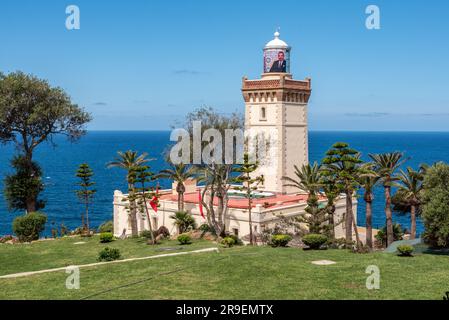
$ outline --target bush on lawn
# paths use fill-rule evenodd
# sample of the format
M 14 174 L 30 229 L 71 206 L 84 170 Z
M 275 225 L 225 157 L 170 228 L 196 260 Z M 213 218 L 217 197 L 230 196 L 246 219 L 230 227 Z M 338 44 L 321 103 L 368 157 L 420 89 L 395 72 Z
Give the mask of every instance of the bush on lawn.
M 229 236 L 226 236 L 226 237 L 222 239 L 221 244 L 224 245 L 224 246 L 229 248 L 235 245 L 236 244 L 235 239 Z
M 292 239 L 293 238 L 289 235 L 285 234 L 279 234 L 277 235 L 273 235 L 271 238 L 270 245 L 273 247 L 286 247 L 288 244 Z
M 45 225 L 47 221 L 47 216 L 39 212 L 33 212 L 27 214 L 23 216 L 20 216 L 14 219 L 13 224 L 13 232 L 17 235 L 20 242 L 29 242 L 34 240 L 38 240 L 41 232 L 45 229 Z
M 303 243 L 309 247 L 310 249 L 315 250 L 320 249 L 320 247 L 328 241 L 328 238 L 326 236 L 319 234 L 308 234 L 302 238 Z
M 340 238 L 336 239 L 330 239 L 327 241 L 327 245 L 329 248 L 336 249 L 343 249 L 347 247 L 347 243 L 345 238 Z M 355 242 L 350 245 L 353 247 L 357 244 Z
M 399 256 L 408 257 L 412 256 L 413 250 L 414 252 L 414 248 L 413 246 L 404 244 L 405 245 L 399 245 L 397 248 L 398 254 Z
M 151 234 L 152 234 L 150 230 L 142 230 L 140 233 L 140 237 L 146 238 L 147 239 L 151 239 Z M 156 237 L 156 232 L 153 232 L 154 237 Z
M 378 243 L 381 247 L 386 247 L 387 242 L 386 227 L 385 225 L 381 230 L 379 230 L 375 237 Z M 404 232 L 402 229 L 401 225 L 397 223 L 393 224 L 393 235 L 394 241 L 402 240 L 403 238 Z
M 99 226 L 98 231 L 99 233 L 103 233 L 108 232 L 113 233 L 113 221 L 111 220 L 105 222 Z
M 114 239 L 114 237 L 112 233 L 108 232 L 105 232 L 100 234 L 100 242 L 103 243 L 108 243 L 113 241 Z
M 190 244 L 192 243 L 191 238 L 188 234 L 182 234 L 177 237 L 178 242 L 182 245 Z
M 234 234 L 227 234 L 226 237 L 229 237 L 233 239 L 234 241 L 234 245 L 243 245 L 243 244 L 242 240 L 236 235 Z
M 120 250 L 116 248 L 112 248 L 106 247 L 99 252 L 97 260 L 101 262 L 102 261 L 112 261 L 117 260 L 121 257 Z

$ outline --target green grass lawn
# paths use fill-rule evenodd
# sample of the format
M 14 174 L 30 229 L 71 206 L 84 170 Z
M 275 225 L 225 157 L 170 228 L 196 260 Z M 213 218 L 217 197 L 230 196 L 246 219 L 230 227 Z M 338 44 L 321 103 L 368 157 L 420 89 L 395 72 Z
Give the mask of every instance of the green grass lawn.
M 41 241 L 34 242 L 30 244 L 19 244 L 15 245 L 5 244 L 0 244 L 0 275 L 45 269 L 63 267 L 71 265 L 95 263 L 100 250 L 105 247 L 119 248 L 123 259 L 129 258 L 149 256 L 155 254 L 160 254 L 173 252 L 177 251 L 161 251 L 162 248 L 171 247 L 180 247 L 178 241 L 163 241 L 160 245 L 154 246 L 147 245 L 145 238 L 138 238 L 122 240 L 116 240 L 112 242 L 103 244 L 99 242 L 99 235 L 91 237 L 68 237 L 55 240 Z M 208 241 L 196 241 L 193 245 L 181 247 L 183 250 L 192 250 L 215 246 Z M 74 244 L 78 242 L 87 242 L 84 244 Z
M 293 248 L 249 247 L 236 247 L 229 249 L 220 249 L 220 253 L 202 253 L 98 266 L 81 269 L 79 290 L 67 290 L 65 284 L 67 275 L 64 271 L 13 279 L 0 279 L 0 299 L 119 299 L 434 299 L 441 300 L 445 292 L 449 290 L 449 256 L 421 254 L 411 258 L 405 258 L 386 253 L 354 254 L 344 250 L 305 251 Z M 41 269 L 50 265 L 56 267 L 63 263 L 85 263 L 93 261 L 100 246 L 93 238 L 82 249 L 78 247 L 70 253 L 74 240 L 63 239 L 51 243 L 33 244 L 30 249 L 12 246 L 0 246 L 1 274 Z M 112 245 L 128 251 L 125 257 L 161 253 L 136 239 L 117 241 Z M 380 290 L 367 290 L 365 284 L 367 275 L 365 271 L 368 265 L 377 265 L 380 269 L 381 275 Z M 184 250 L 190 250 L 214 246 L 213 243 L 202 241 L 191 245 Z M 311 260 L 331 259 L 337 264 L 325 266 L 312 265 Z M 168 242 L 158 247 L 178 245 L 174 242 Z M 8 259 L 14 259 L 15 263 L 5 260 L 5 252 Z

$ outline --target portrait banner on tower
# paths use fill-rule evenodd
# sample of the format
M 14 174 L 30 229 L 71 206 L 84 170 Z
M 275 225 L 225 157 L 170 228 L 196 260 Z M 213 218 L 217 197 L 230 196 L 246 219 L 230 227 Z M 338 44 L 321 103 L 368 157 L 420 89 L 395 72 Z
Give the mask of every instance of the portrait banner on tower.
M 264 49 L 264 73 L 290 73 L 290 51 L 285 49 L 272 48 L 274 49 Z

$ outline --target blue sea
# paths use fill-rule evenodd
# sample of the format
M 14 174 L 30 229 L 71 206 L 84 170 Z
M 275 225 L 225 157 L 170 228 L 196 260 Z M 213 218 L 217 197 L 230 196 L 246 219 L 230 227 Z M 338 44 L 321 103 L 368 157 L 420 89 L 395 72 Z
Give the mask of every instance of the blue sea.
M 95 174 L 93 178 L 96 183 L 97 193 L 90 214 L 91 225 L 95 227 L 112 218 L 112 200 L 114 190 L 126 190 L 125 172 L 119 168 L 109 169 L 105 165 L 115 158 L 117 151 L 135 150 L 149 153 L 150 157 L 156 158 L 151 164 L 152 171 L 156 172 L 166 167 L 163 156 L 169 143 L 170 131 L 125 132 L 121 131 L 111 132 L 91 131 L 78 142 L 71 144 L 61 136 L 54 138 L 55 146 L 48 144 L 39 146 L 35 154 L 35 160 L 41 164 L 44 172 L 45 190 L 43 197 L 47 202 L 44 212 L 48 215 L 48 222 L 44 235 L 49 235 L 52 225 L 58 226 L 62 223 L 72 229 L 80 226 L 80 217 L 83 207 L 78 201 L 75 192 L 77 179 L 75 173 L 79 164 L 86 162 L 91 166 Z M 410 158 L 405 165 L 416 168 L 422 163 L 432 163 L 438 161 L 449 161 L 449 133 L 397 132 L 309 132 L 309 152 L 311 161 L 319 161 L 334 142 L 341 141 L 349 143 L 352 147 L 362 152 L 363 158 L 368 160 L 368 154 L 400 151 Z M 0 196 L 0 235 L 12 234 L 12 219 L 23 212 L 9 212 L 2 193 Z M 375 199 L 373 211 L 373 224 L 375 228 L 385 225 L 383 188 L 378 188 L 375 193 Z M 0 176 L 3 181 L 5 175 L 11 172 L 9 161 L 15 152 L 13 145 L 0 146 Z M 365 205 L 360 198 L 357 216 L 359 225 L 364 225 L 365 213 Z M 408 216 L 395 214 L 393 219 L 408 229 L 410 224 Z M 161 187 L 170 187 L 170 181 L 161 181 Z M 418 221 L 417 228 L 418 234 L 423 231 L 422 223 Z

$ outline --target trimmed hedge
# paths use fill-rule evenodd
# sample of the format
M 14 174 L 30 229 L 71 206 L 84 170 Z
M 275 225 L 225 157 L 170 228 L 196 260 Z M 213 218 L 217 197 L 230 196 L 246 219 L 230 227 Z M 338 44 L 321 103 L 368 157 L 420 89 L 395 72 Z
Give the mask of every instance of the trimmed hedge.
M 100 234 L 100 242 L 103 243 L 108 243 L 113 241 L 114 239 L 114 237 L 112 233 L 108 232 L 105 232 Z
M 188 234 L 182 234 L 177 237 L 178 242 L 182 245 L 190 244 L 192 243 L 191 238 Z
M 320 247 L 328 241 L 328 238 L 326 236 L 319 234 L 308 234 L 302 238 L 303 243 L 309 247 L 310 249 L 315 250 L 320 249 Z
M 399 256 L 410 257 L 414 251 L 414 247 L 410 245 L 404 244 L 403 245 L 399 245 L 397 248 L 398 254 Z
M 277 235 L 273 235 L 271 238 L 270 245 L 273 247 L 286 247 L 288 244 L 292 239 L 293 238 L 289 235 L 283 234 L 279 234 Z
M 235 239 L 229 236 L 228 236 L 224 238 L 223 238 L 221 242 L 221 244 L 229 248 L 235 245 L 236 243 Z

